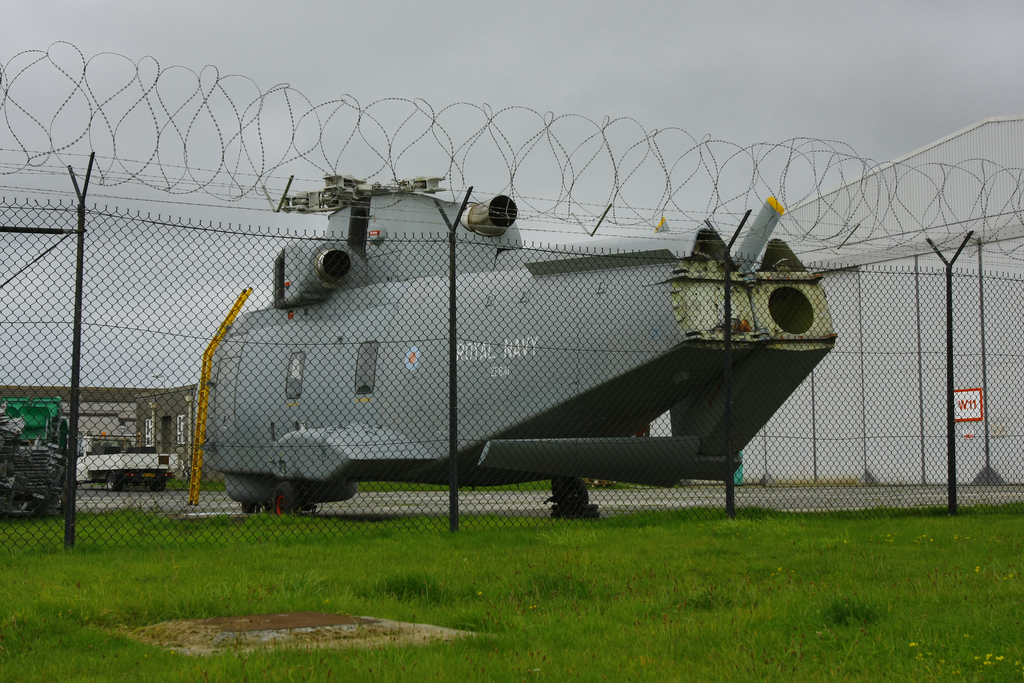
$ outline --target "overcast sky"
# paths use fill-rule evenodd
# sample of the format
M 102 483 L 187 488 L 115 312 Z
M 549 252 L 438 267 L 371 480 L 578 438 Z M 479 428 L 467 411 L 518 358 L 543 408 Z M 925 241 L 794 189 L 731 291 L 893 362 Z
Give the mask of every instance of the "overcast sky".
M 629 117 L 648 130 L 681 127 L 697 140 L 709 137 L 742 146 L 802 137 L 841 141 L 862 158 L 884 163 L 987 117 L 1024 114 L 1024 43 L 1017 34 L 1024 25 L 1024 2 L 936 0 L 832 2 L 798 0 L 690 2 L 579 0 L 522 0 L 512 3 L 453 0 L 370 2 L 202 2 L 195 0 L 133 2 L 50 0 L 44 9 L 25 0 L 8 0 L 0 30 L 0 62 L 6 63 L 20 50 L 45 50 L 56 41 L 70 41 L 87 57 L 103 52 L 119 53 L 135 63 L 151 55 L 164 70 L 179 65 L 198 73 L 213 65 L 220 75 L 244 74 L 262 91 L 286 82 L 315 104 L 347 95 L 364 105 L 382 98 L 424 98 L 436 111 L 453 102 L 486 103 L 496 110 L 513 106 L 596 121 Z M 447 173 L 453 191 L 472 183 L 479 190 L 555 200 L 559 179 L 570 183 L 582 225 L 592 223 L 608 202 L 615 201 L 611 225 L 652 224 L 673 210 L 659 193 L 666 184 L 657 167 L 630 177 L 623 193 L 594 164 L 587 177 L 570 179 L 559 169 L 520 168 L 513 188 L 494 148 L 481 144 L 465 179 L 410 154 L 403 157 L 397 177 Z M 686 213 L 669 224 L 690 223 L 729 205 L 734 213 L 774 195 L 791 207 L 815 192 L 816 182 L 792 168 L 781 178 L 778 165 L 762 164 L 755 189 L 749 167 L 735 161 L 718 197 L 706 185 L 688 179 L 685 192 L 673 188 L 672 199 Z M 50 160 L 51 178 L 19 172 L 0 176 L 0 189 L 52 187 L 61 194 L 70 191 L 62 164 L 85 162 L 65 156 Z M 270 196 L 279 197 L 289 173 L 300 174 L 293 189 L 314 189 L 326 167 L 295 171 L 282 168 L 263 178 Z M 152 145 L 123 126 L 118 141 L 121 159 L 154 159 Z M 228 221 L 270 223 L 261 193 L 250 193 Z M 348 157 L 326 164 L 337 172 L 387 181 L 391 174 L 367 169 L 365 159 Z M 198 150 L 219 154 L 216 138 L 191 146 L 188 168 L 213 168 L 220 162 L 199 159 Z M 91 198 L 154 197 L 101 180 Z M 291 131 L 272 118 L 260 140 L 288 141 Z M 216 208 L 172 208 L 172 212 L 219 220 Z M 190 193 L 159 200 L 204 205 L 210 198 Z M 337 147 L 345 138 L 342 123 L 324 139 Z M 37 83 L 35 73 L 19 81 L 18 98 Z M 556 135 L 570 149 L 575 142 L 564 126 Z M 312 224 L 278 214 L 273 224 Z M 243 109 L 257 90 L 244 90 L 236 103 Z M 837 176 L 817 181 L 825 190 L 843 180 Z M 161 162 L 176 163 L 161 142 Z M 845 170 L 847 180 L 864 169 L 855 164 Z M 98 82 L 106 61 L 88 72 Z M 677 164 L 673 183 L 685 174 L 685 163 Z M 687 145 L 666 154 L 671 164 Z M 245 207 L 259 212 L 243 217 L 237 211 Z M 630 146 L 619 139 L 616 155 Z M 83 119 L 71 112 L 64 123 Z
M 251 77 L 263 88 L 287 81 L 317 102 L 346 93 L 365 103 L 383 97 L 424 98 L 436 106 L 463 101 L 501 106 L 518 105 L 593 118 L 630 116 L 649 129 L 679 125 L 699 138 L 706 134 L 742 144 L 801 136 L 838 139 L 877 161 L 894 158 L 988 116 L 1024 113 L 1024 39 L 1024 3 L 1017 1 L 884 1 L 833 2 L 800 0 L 688 2 L 577 0 L 458 1 L 310 2 L 108 1 L 51 0 L 46 3 L 6 0 L 0 37 L 3 62 L 20 50 L 45 49 L 57 39 L 74 43 L 88 56 L 106 50 L 136 59 L 151 55 L 165 67 L 176 63 L 197 70 L 209 64 Z
M 578 0 L 523 0 L 501 3 L 472 0 L 326 2 L 210 1 L 5 0 L 0 21 L 0 64 L 23 50 L 45 50 L 56 41 L 69 41 L 88 57 L 103 52 L 120 53 L 135 62 L 152 55 L 164 68 L 180 64 L 198 72 L 208 65 L 252 78 L 262 90 L 288 82 L 316 104 L 347 94 L 365 104 L 381 98 L 423 98 L 437 108 L 460 101 L 500 108 L 515 105 L 598 120 L 633 116 L 646 130 L 680 126 L 699 140 L 706 135 L 741 145 L 806 137 L 842 140 L 863 156 L 879 161 L 894 159 L 989 116 L 1024 114 L 1024 1 L 872 0 L 841 2 L 799 0 L 694 2 Z M 0 186 L 29 186 L 38 179 L 0 176 Z M 211 217 L 206 206 L 188 213 Z M 66 192 L 67 175 L 57 179 Z

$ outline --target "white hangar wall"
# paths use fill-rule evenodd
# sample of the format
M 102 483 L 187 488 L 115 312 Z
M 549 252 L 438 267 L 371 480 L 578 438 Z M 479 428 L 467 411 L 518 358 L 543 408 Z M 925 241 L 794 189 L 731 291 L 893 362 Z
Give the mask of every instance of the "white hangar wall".
M 875 267 L 865 270 L 838 271 L 827 274 L 825 282 L 838 336 L 836 347 L 744 451 L 744 473 L 746 482 L 769 481 L 803 483 L 945 484 L 947 480 L 946 426 L 945 277 L 943 272 Z M 1005 305 L 1019 306 L 1024 284 L 1017 278 L 986 277 L 986 374 L 982 367 L 978 278 L 974 273 L 954 277 L 954 371 L 956 388 L 973 388 L 985 385 L 985 421 L 957 424 L 958 482 L 969 483 L 988 465 L 1008 483 L 1024 483 L 1024 393 L 1020 382 L 1024 368 L 1015 316 L 1001 315 Z M 989 433 L 986 459 L 985 428 Z

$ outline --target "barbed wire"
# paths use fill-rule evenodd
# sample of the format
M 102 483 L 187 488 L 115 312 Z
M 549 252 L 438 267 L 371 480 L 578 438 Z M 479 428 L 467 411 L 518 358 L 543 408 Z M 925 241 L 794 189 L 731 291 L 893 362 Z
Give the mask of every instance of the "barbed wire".
M 840 141 L 803 138 L 743 145 L 706 136 L 699 138 L 678 127 L 649 129 L 630 117 L 595 119 L 513 106 L 498 109 L 462 101 L 439 108 L 422 99 L 386 98 L 363 104 L 349 94 L 318 103 L 285 83 L 262 89 L 254 79 L 207 66 L 198 71 L 182 66 L 162 67 L 153 56 L 136 60 L 108 51 L 87 58 L 75 45 L 59 41 L 47 49 L 18 52 L 0 67 L 0 176 L 66 174 L 66 167 L 96 152 L 92 184 L 107 188 L 138 186 L 166 196 L 204 195 L 228 203 L 276 202 L 289 176 L 317 188 L 323 175 L 352 174 L 372 182 L 428 175 L 446 177 L 453 199 L 468 185 L 515 197 L 523 215 L 564 226 L 591 226 L 610 204 L 609 224 L 627 232 L 649 231 L 665 216 L 670 226 L 719 219 L 724 226 L 771 195 L 791 209 L 782 229 L 805 249 L 834 254 L 839 250 L 888 250 L 923 241 L 924 232 L 940 243 L 973 227 L 988 231 L 987 240 L 1024 217 L 1024 170 L 981 159 L 879 165 Z M 1007 245 L 1003 251 L 1016 259 L 1020 245 Z

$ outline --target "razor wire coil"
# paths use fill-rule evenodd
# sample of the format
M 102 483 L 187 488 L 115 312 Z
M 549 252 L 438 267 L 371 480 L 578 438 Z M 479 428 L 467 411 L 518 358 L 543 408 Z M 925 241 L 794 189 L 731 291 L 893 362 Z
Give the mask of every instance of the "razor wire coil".
M 349 94 L 318 102 L 285 83 L 263 89 L 249 76 L 222 73 L 215 67 L 162 66 L 153 56 L 137 59 L 106 52 L 87 57 L 72 43 L 57 42 L 45 50 L 19 52 L 0 66 L 0 176 L 65 175 L 67 166 L 96 151 L 98 164 L 91 182 L 108 190 L 122 186 L 141 187 L 167 197 L 207 196 L 219 203 L 275 202 L 289 176 L 296 175 L 296 187 L 319 183 L 319 176 L 349 173 L 382 184 L 428 172 L 446 178 L 454 199 L 467 184 L 516 197 L 523 218 L 535 219 L 555 232 L 588 232 L 608 205 L 612 206 L 609 224 L 629 234 L 649 231 L 665 216 L 670 224 L 697 225 L 708 219 L 727 227 L 771 194 L 791 209 L 807 202 L 810 208 L 783 226 L 788 238 L 825 253 L 854 250 L 884 250 L 922 241 L 925 231 L 939 244 L 979 225 L 990 228 L 986 238 L 1024 217 L 1024 170 L 981 159 L 941 162 L 875 164 L 840 141 L 803 138 L 743 145 L 707 136 L 698 138 L 679 127 L 648 129 L 633 117 L 594 119 L 576 114 L 556 114 L 519 106 L 501 107 L 460 102 L 438 108 L 423 99 L 385 98 L 364 104 Z M 1015 260 L 1021 247 L 1010 243 L 1002 251 Z

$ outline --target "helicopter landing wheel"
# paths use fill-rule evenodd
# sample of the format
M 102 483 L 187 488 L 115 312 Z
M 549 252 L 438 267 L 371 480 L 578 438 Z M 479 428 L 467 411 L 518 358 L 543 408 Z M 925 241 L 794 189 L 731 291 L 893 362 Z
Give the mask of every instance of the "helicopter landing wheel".
M 551 484 L 552 496 L 546 501 L 554 503 L 551 513 L 552 518 L 585 519 L 596 519 L 600 517 L 597 505 L 589 503 L 589 493 L 586 483 L 579 477 L 566 476 L 552 477 Z
M 273 500 L 272 510 L 278 517 L 287 514 L 292 514 L 300 510 L 301 505 L 294 485 L 289 481 L 282 481 L 276 486 Z

